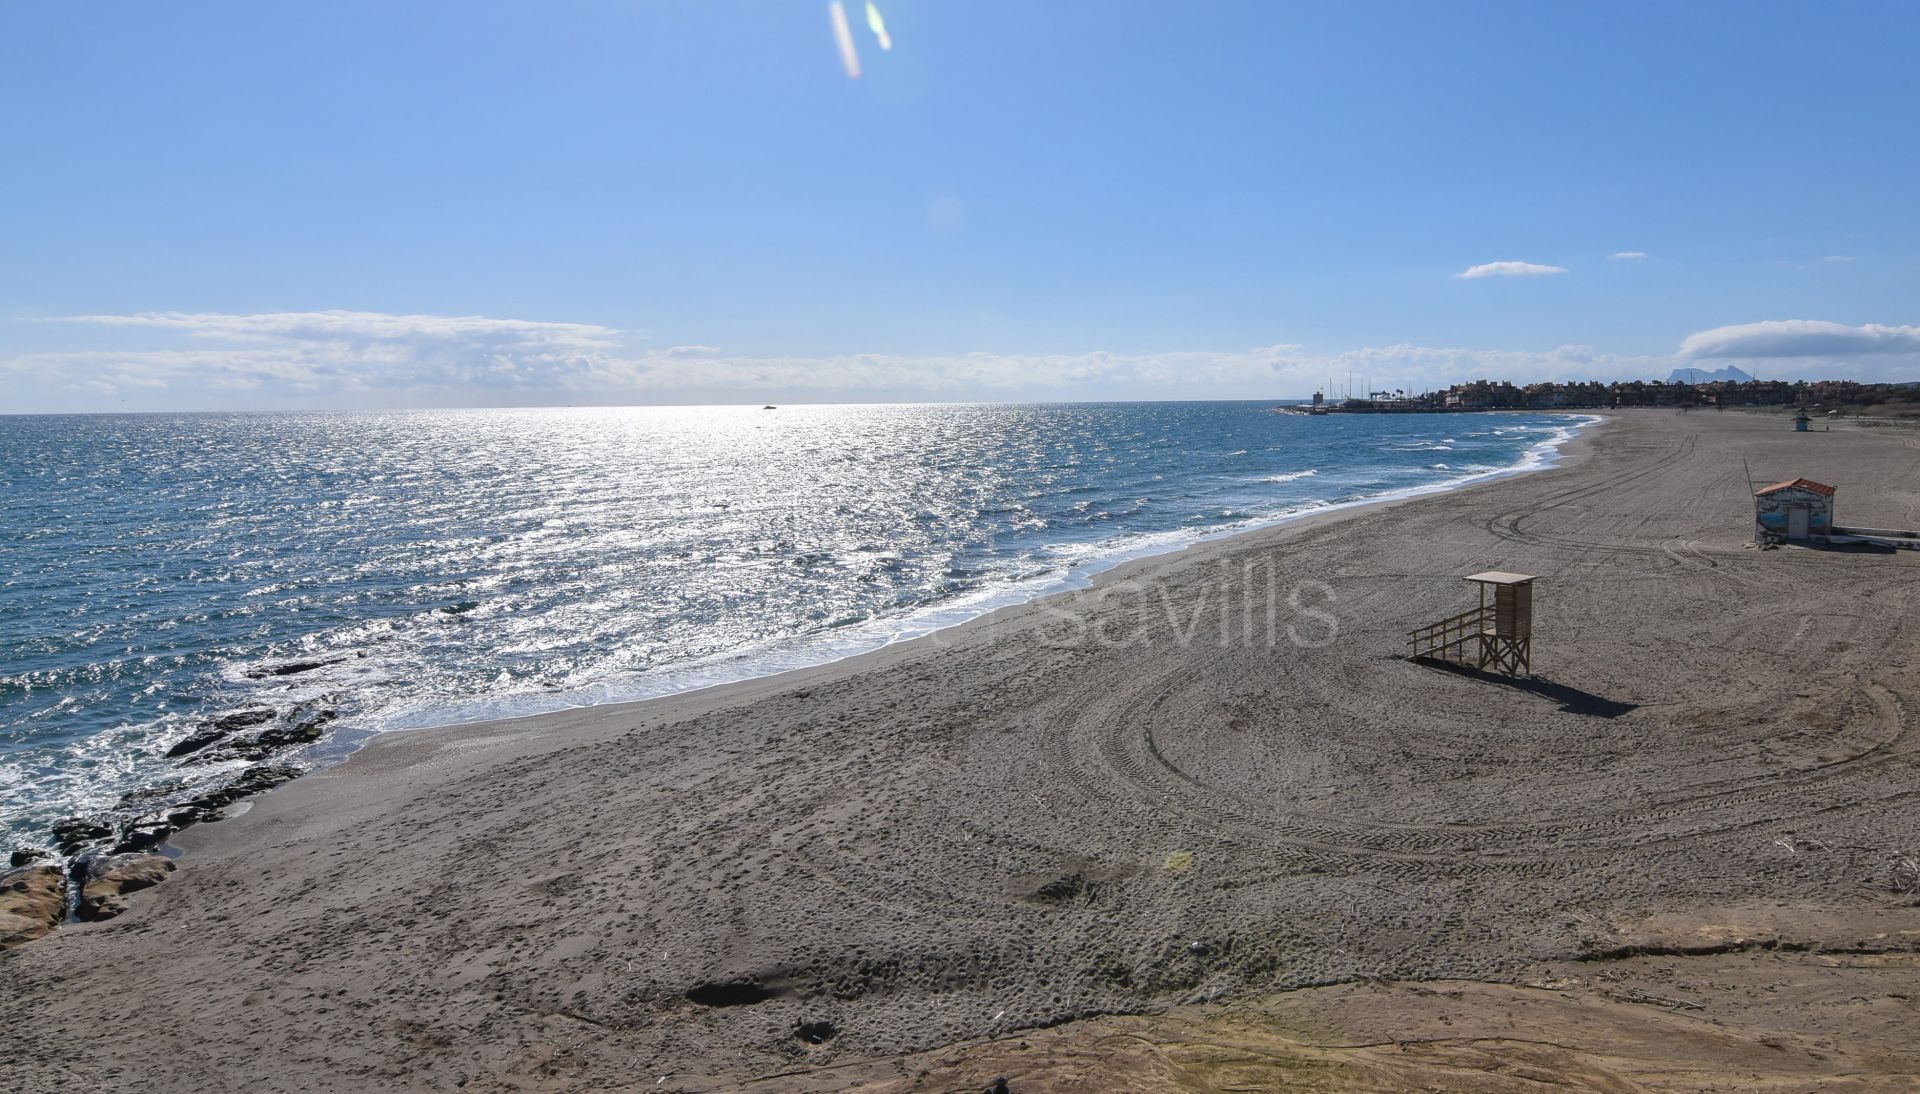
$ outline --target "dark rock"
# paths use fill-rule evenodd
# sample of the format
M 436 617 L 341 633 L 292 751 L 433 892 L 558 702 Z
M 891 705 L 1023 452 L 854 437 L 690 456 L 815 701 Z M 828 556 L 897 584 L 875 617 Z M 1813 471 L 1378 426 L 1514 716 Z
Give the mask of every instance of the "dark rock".
M 64 856 L 73 856 L 89 844 L 112 836 L 114 831 L 111 825 L 95 818 L 73 817 L 57 822 L 52 826 L 52 834 L 56 845 Z
M 1187 948 L 1189 952 L 1195 956 L 1199 956 L 1203 957 L 1208 955 L 1212 952 L 1211 948 L 1207 943 L 1200 941 L 1196 941 L 1189 944 Z
M 160 855 L 135 853 L 89 856 L 83 871 L 84 879 L 78 911 L 82 918 L 93 920 L 113 918 L 129 909 L 126 895 L 158 884 L 175 870 L 174 862 Z
M 175 807 L 178 811 L 197 810 L 207 813 L 214 813 L 233 802 L 264 792 L 295 778 L 300 774 L 299 769 L 282 765 L 257 765 L 244 771 L 233 781 L 213 791 L 194 798 Z M 211 816 L 202 819 L 217 819 Z
M 120 829 L 119 840 L 109 850 L 113 856 L 149 850 L 160 845 L 176 833 L 195 824 L 216 822 L 225 818 L 224 808 L 236 801 L 267 791 L 299 776 L 299 769 L 288 766 L 257 765 L 243 771 L 238 777 L 222 786 L 156 812 L 143 815 L 128 822 Z M 90 855 L 81 861 L 91 861 L 98 856 Z
M 274 750 L 278 750 L 314 742 L 320 739 L 325 726 L 337 717 L 336 711 L 322 709 L 294 723 L 263 732 L 254 739 L 255 743 Z
M 43 936 L 55 929 L 66 914 L 66 880 L 64 871 L 58 864 L 44 864 L 14 870 L 0 876 L 0 948 L 18 945 Z
M 166 754 L 167 758 L 176 758 L 198 752 L 218 742 L 228 736 L 228 731 L 209 730 L 191 735 L 172 746 Z
M 89 851 L 66 862 L 66 872 L 76 886 L 85 880 L 87 871 L 91 863 L 106 856 L 106 852 L 102 849 Z
M 187 783 L 177 780 L 168 781 L 125 793 L 119 800 L 119 807 L 123 809 L 134 809 L 148 804 L 157 799 L 168 797 L 186 789 Z
M 337 718 L 338 712 L 330 707 L 315 703 L 296 708 L 285 725 L 266 730 L 246 740 L 230 740 L 218 749 L 200 754 L 193 761 L 213 763 L 236 759 L 263 760 L 283 751 L 318 741 L 323 735 L 324 727 Z
M 301 727 L 288 726 L 268 731 L 253 738 L 231 742 L 213 752 L 205 753 L 207 762 L 220 762 L 235 759 L 260 760 L 266 759 L 282 751 L 318 740 L 321 734 L 319 726 Z
M 207 730 L 229 733 L 259 725 L 272 720 L 276 714 L 274 709 L 266 707 L 238 711 L 212 719 L 204 723 Z
M 225 800 L 218 803 L 223 805 L 240 799 L 267 791 L 299 776 L 300 769 L 283 765 L 270 766 L 260 765 L 246 770 L 235 782 L 228 785 L 221 793 Z M 195 804 L 209 804 L 197 800 Z
M 39 861 L 53 858 L 51 852 L 41 848 L 18 848 L 11 853 L 9 863 L 10 867 L 16 868 L 30 865 Z
M 334 659 L 287 662 L 271 668 L 254 670 L 246 674 L 249 678 L 260 679 L 271 677 L 282 677 L 304 673 L 343 661 L 346 658 L 334 658 Z
M 123 826 L 120 839 L 111 850 L 112 855 L 146 850 L 158 846 L 179 829 L 166 814 L 155 814 L 137 818 Z
M 176 829 L 183 829 L 194 824 L 216 822 L 225 818 L 221 809 L 192 805 L 183 805 L 171 809 L 167 815 L 168 822 L 174 825 Z
M 289 723 L 295 725 L 324 724 L 335 719 L 338 713 L 334 706 L 339 700 L 339 695 L 328 695 L 296 705 L 288 714 Z
M 167 758 L 176 758 L 199 752 L 241 730 L 266 723 L 274 719 L 276 712 L 273 708 L 262 707 L 241 710 L 204 721 L 200 724 L 200 730 L 174 745 L 167 753 Z

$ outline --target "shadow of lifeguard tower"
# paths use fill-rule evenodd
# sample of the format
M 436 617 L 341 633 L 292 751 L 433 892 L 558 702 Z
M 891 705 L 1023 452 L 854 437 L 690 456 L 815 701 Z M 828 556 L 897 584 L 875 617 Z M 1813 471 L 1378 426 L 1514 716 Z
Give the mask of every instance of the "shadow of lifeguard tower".
M 1488 571 L 1465 577 L 1479 586 L 1479 606 L 1410 632 L 1411 659 L 1423 660 L 1497 671 L 1509 675 L 1532 675 L 1531 646 L 1532 599 L 1534 576 L 1502 571 Z

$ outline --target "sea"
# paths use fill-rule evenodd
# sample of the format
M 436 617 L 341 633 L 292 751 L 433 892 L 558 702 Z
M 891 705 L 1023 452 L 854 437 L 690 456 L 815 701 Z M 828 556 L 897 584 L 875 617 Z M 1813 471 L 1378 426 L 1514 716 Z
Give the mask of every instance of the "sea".
M 50 824 L 67 817 L 125 813 L 124 802 L 179 797 L 235 776 L 250 759 L 166 754 L 219 718 L 246 710 L 265 725 L 325 725 L 284 759 L 330 763 L 373 734 L 658 696 L 835 660 L 948 627 L 1000 607 L 1078 586 L 1112 564 L 1339 506 L 1433 491 L 1544 466 L 1588 418 L 1555 414 L 1304 415 L 1278 412 L 1272 402 L 507 409 L 361 413 L 0 416 L 0 848 L 47 846 Z

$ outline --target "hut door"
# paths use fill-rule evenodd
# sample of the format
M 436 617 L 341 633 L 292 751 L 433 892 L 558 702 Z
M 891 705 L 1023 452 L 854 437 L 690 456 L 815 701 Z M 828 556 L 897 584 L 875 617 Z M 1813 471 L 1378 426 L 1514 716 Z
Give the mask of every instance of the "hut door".
M 1809 528 L 1809 511 L 1807 507 L 1797 505 L 1789 508 L 1787 537 L 1791 540 L 1804 540 L 1808 538 Z

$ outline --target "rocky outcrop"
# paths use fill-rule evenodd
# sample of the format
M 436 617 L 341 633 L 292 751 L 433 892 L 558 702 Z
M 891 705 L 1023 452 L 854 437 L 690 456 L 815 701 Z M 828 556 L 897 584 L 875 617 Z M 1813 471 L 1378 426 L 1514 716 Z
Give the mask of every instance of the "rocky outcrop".
M 259 707 L 234 712 L 212 719 L 205 723 L 207 730 L 229 733 L 259 725 L 271 720 L 276 716 L 272 707 Z
M 261 679 L 302 674 L 347 660 L 347 658 L 340 657 L 331 659 L 296 661 L 288 662 L 267 668 L 253 670 L 246 673 L 249 678 Z
M 228 736 L 228 732 L 215 730 L 203 730 L 179 741 L 166 752 L 166 758 L 177 758 L 198 752 L 218 742 Z
M 71 882 L 81 890 L 77 913 L 83 919 L 104 921 L 128 910 L 127 895 L 158 883 L 175 870 L 173 861 L 151 851 L 177 832 L 192 825 L 222 820 L 226 806 L 272 789 L 299 776 L 301 770 L 289 765 L 256 764 L 225 784 L 186 800 L 115 822 L 123 813 L 67 818 L 52 826 L 52 836 L 61 856 L 70 860 Z M 70 869 L 50 860 L 54 853 L 40 848 L 18 848 L 11 853 L 12 871 L 0 876 L 0 947 L 16 945 L 47 934 L 65 918 Z M 177 781 L 127 793 L 120 801 L 120 811 L 149 807 L 171 795 L 188 792 L 186 783 Z M 312 717 L 272 732 L 292 731 L 302 734 L 299 743 L 319 737 L 320 727 L 333 716 L 331 708 L 318 708 Z
M 90 843 L 113 836 L 115 831 L 111 824 L 98 817 L 71 817 L 55 823 L 52 827 L 54 842 L 62 854 L 68 856 L 76 855 Z
M 57 864 L 44 864 L 14 870 L 0 876 L 0 948 L 14 946 L 40 937 L 54 930 L 64 917 L 66 908 L 66 872 Z
M 242 799 L 266 792 L 299 776 L 300 768 L 283 765 L 256 765 L 245 770 L 233 781 L 215 790 L 177 806 L 176 811 L 200 810 L 203 815 L 196 819 L 211 820 L 219 817 L 205 815 Z
M 172 861 L 160 855 L 140 853 L 90 856 L 80 864 L 79 874 L 83 879 L 78 913 L 82 918 L 92 920 L 110 919 L 129 909 L 126 895 L 160 883 L 176 868 Z
M 122 794 L 117 805 L 123 810 L 144 808 L 155 802 L 162 801 L 185 790 L 189 786 L 185 781 L 176 779 L 151 785 Z
M 185 827 L 222 820 L 226 806 L 272 789 L 301 775 L 300 768 L 281 764 L 255 764 L 225 784 L 179 803 L 150 808 L 167 797 L 189 791 L 181 780 L 127 793 L 114 813 L 63 819 L 52 826 L 52 837 L 60 856 L 70 861 L 72 884 L 80 887 L 79 917 L 91 920 L 109 919 L 129 909 L 126 895 L 156 884 L 176 869 L 173 861 L 152 851 Z M 36 938 L 53 929 L 65 917 L 69 870 L 55 862 L 39 863 L 54 853 L 40 848 L 19 848 L 9 856 L 13 870 L 0 881 L 0 946 L 11 946 Z M 276 748 L 318 739 L 321 727 L 334 716 L 331 708 L 315 705 L 299 720 L 268 732 L 289 735 L 289 739 L 274 737 Z M 125 820 L 122 810 L 151 809 Z
M 234 780 L 216 789 L 163 810 L 134 818 L 122 827 L 119 842 L 112 847 L 111 853 L 116 855 L 155 848 L 173 834 L 194 824 L 215 822 L 224 818 L 224 807 L 242 799 L 262 793 L 299 776 L 300 770 L 291 766 L 257 765 L 245 770 Z
M 174 823 L 170 814 L 147 814 L 129 822 L 122 828 L 120 840 L 112 847 L 110 854 L 118 854 L 149 849 L 157 846 L 185 825 Z
M 183 740 L 175 749 L 184 751 L 189 763 L 220 763 L 238 759 L 263 760 L 284 751 L 316 742 L 323 736 L 324 728 L 339 716 L 328 698 L 302 704 L 289 711 L 285 724 L 266 729 L 250 737 L 238 738 L 231 736 L 231 730 L 212 731 Z
M 275 716 L 273 708 L 254 708 L 235 712 L 203 722 L 199 731 L 175 744 L 166 754 L 168 758 L 177 758 L 198 752 L 226 738 L 236 732 L 271 721 Z
M 326 712 L 311 719 L 267 730 L 250 739 L 229 743 L 208 756 L 216 760 L 241 759 L 264 759 L 285 750 L 314 742 L 320 739 L 325 724 L 333 718 L 332 712 Z

